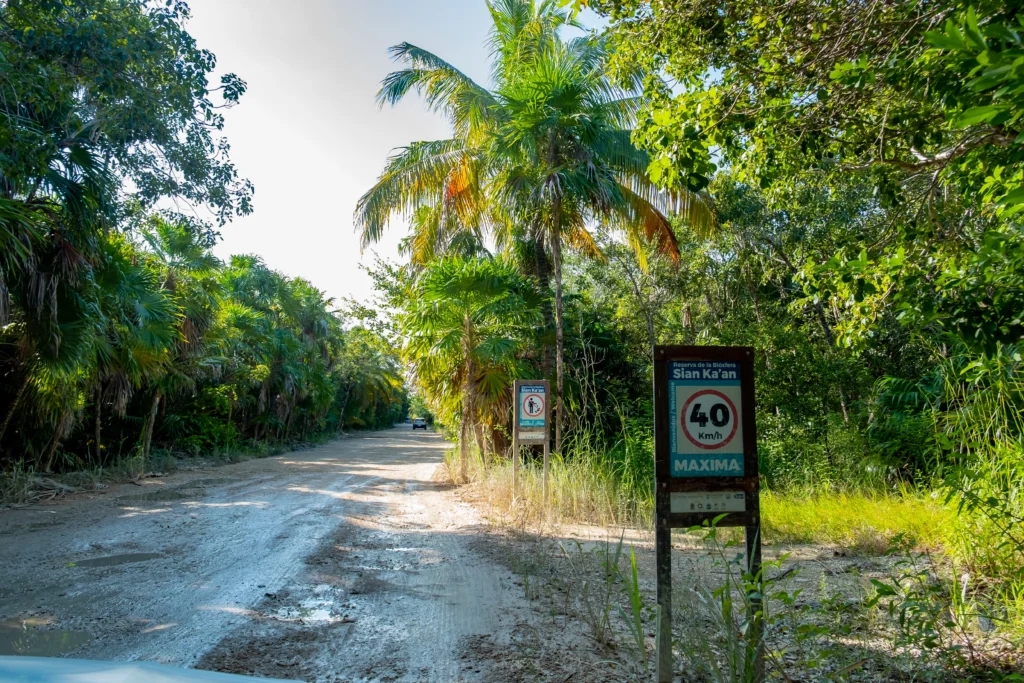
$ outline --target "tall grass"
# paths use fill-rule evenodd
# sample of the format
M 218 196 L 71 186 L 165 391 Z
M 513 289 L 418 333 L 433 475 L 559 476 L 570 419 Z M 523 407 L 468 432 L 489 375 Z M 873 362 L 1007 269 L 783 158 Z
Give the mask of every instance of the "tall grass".
M 524 448 L 525 463 L 520 467 L 516 500 L 513 506 L 513 476 L 511 459 L 503 459 L 485 468 L 479 455 L 474 450 L 469 469 L 470 477 L 490 507 L 501 514 L 513 513 L 517 519 L 533 521 L 583 522 L 605 526 L 647 527 L 653 517 L 653 488 L 650 484 L 638 490 L 620 478 L 610 457 L 586 457 L 577 452 L 566 458 L 552 453 L 549 466 L 548 499 L 545 506 L 542 456 L 538 453 L 527 453 Z M 451 450 L 446 459 L 450 479 L 456 482 L 458 470 L 458 450 Z
M 956 519 L 956 511 L 939 497 L 905 490 L 896 494 L 863 491 L 801 492 L 780 493 L 765 491 L 761 493 L 762 531 L 766 542 L 785 543 L 827 543 L 866 553 L 885 553 L 894 537 L 901 536 L 920 549 L 941 550 L 950 544 L 950 534 Z

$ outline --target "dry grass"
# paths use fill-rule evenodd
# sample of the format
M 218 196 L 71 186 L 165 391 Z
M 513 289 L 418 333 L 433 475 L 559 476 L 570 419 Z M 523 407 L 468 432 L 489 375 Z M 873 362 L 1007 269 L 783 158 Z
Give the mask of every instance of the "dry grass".
M 592 467 L 583 459 L 568 461 L 552 455 L 549 472 L 548 500 L 545 506 L 542 462 L 540 457 L 520 468 L 516 504 L 513 508 L 512 465 L 507 461 L 492 464 L 485 468 L 480 458 L 474 455 L 468 468 L 470 480 L 479 496 L 499 517 L 516 520 L 516 524 L 529 523 L 542 523 L 546 521 L 584 523 L 607 527 L 648 527 L 652 521 L 653 500 L 632 494 L 619 484 L 612 475 Z M 458 481 L 458 452 L 453 450 L 446 454 L 446 468 L 450 481 Z
M 766 491 L 761 496 L 764 542 L 768 543 L 836 545 L 858 553 L 883 554 L 897 536 L 921 550 L 942 551 L 951 549 L 958 526 L 955 509 L 934 496 L 907 491 L 901 493 L 855 492 L 777 493 Z M 499 517 L 519 525 L 525 522 L 583 523 L 607 527 L 649 528 L 652 519 L 653 497 L 627 491 L 609 474 L 591 466 L 583 459 L 568 462 L 554 457 L 551 462 L 548 504 L 544 504 L 542 467 L 539 461 L 520 468 L 517 504 L 512 506 L 512 471 L 510 462 L 493 463 L 485 469 L 480 458 L 474 455 L 468 469 L 475 494 Z M 456 451 L 450 451 L 446 459 L 449 477 L 458 472 Z

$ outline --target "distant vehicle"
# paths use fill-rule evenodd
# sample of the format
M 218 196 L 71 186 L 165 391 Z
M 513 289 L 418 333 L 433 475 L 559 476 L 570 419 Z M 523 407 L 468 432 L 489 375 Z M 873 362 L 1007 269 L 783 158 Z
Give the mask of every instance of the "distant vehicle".
M 414 430 L 420 428 L 426 430 L 427 426 L 426 422 L 424 418 L 415 418 L 412 423 L 412 429 Z
M 405 423 L 408 424 L 409 424 L 412 422 L 412 418 L 410 417 L 406 417 L 405 419 Z

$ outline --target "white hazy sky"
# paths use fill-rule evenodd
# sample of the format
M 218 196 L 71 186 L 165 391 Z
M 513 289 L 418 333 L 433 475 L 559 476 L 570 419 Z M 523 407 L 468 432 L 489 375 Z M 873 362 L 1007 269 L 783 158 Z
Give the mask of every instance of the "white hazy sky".
M 489 62 L 485 44 L 491 21 L 483 0 L 188 0 L 193 13 L 188 28 L 200 46 L 213 52 L 218 60 L 216 79 L 223 73 L 236 72 L 249 86 L 239 105 L 225 113 L 225 132 L 237 170 L 255 184 L 254 213 L 222 227 L 223 241 L 215 250 L 221 258 L 248 252 L 263 257 L 270 267 L 287 275 L 303 277 L 330 296 L 369 300 L 373 285 L 358 264 L 372 263 L 374 252 L 386 258 L 397 258 L 397 246 L 408 227 L 397 218 L 383 240 L 362 254 L 351 222 L 357 199 L 372 186 L 392 150 L 414 141 L 449 137 L 449 125 L 413 95 L 395 108 L 378 109 L 374 99 L 381 79 L 398 66 L 389 59 L 388 48 L 403 41 L 431 50 L 483 84 L 488 82 Z M 596 26 L 598 17 L 587 12 L 582 21 Z
M 490 19 L 482 0 L 189 0 L 193 16 L 187 27 L 199 44 L 218 57 L 217 74 L 235 72 L 249 84 L 239 105 L 226 112 L 225 133 L 232 147 L 231 156 L 241 174 L 255 183 L 254 213 L 222 227 L 223 241 L 215 250 L 221 258 L 240 253 L 259 254 L 273 268 L 291 276 L 302 276 L 331 296 L 367 300 L 373 291 L 369 278 L 358 268 L 361 262 L 372 263 L 374 251 L 385 257 L 397 258 L 397 246 L 407 227 L 397 220 L 384 240 L 361 255 L 351 219 L 358 197 L 373 185 L 390 151 L 411 141 L 448 137 L 447 122 L 426 110 L 419 98 L 411 97 L 396 108 L 377 109 L 374 98 L 381 79 L 395 68 L 386 48 L 404 40 L 437 53 L 482 83 L 489 77 L 485 43 Z

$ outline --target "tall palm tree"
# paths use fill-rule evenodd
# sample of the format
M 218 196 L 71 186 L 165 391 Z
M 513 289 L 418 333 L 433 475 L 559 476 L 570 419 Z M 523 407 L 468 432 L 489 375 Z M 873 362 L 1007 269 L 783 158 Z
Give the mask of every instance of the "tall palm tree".
M 392 155 L 377 183 L 360 199 L 354 219 L 365 245 L 380 238 L 393 214 L 412 216 L 425 209 L 434 215 L 434 234 L 487 231 L 498 245 L 508 245 L 518 234 L 535 242 L 538 256 L 550 252 L 555 284 L 556 373 L 557 381 L 555 450 L 561 449 L 564 408 L 564 332 L 562 270 L 563 245 L 588 256 L 601 257 L 588 226 L 599 222 L 620 229 L 638 252 L 645 241 L 654 239 L 662 251 L 677 260 L 678 249 L 668 215 L 680 213 L 699 231 L 708 231 L 715 221 L 707 199 L 682 188 L 661 192 L 647 176 L 648 156 L 631 143 L 631 129 L 640 106 L 641 79 L 637 73 L 615 82 L 608 74 L 610 50 L 606 40 L 591 37 L 562 42 L 558 31 L 570 21 L 555 1 L 495 0 L 489 3 L 493 24 L 491 39 L 493 88 L 485 88 L 436 55 L 405 43 L 392 48 L 392 55 L 406 67 L 385 77 L 377 100 L 382 104 L 395 104 L 411 91 L 419 92 L 430 108 L 448 117 L 454 134 L 447 140 L 416 142 Z

